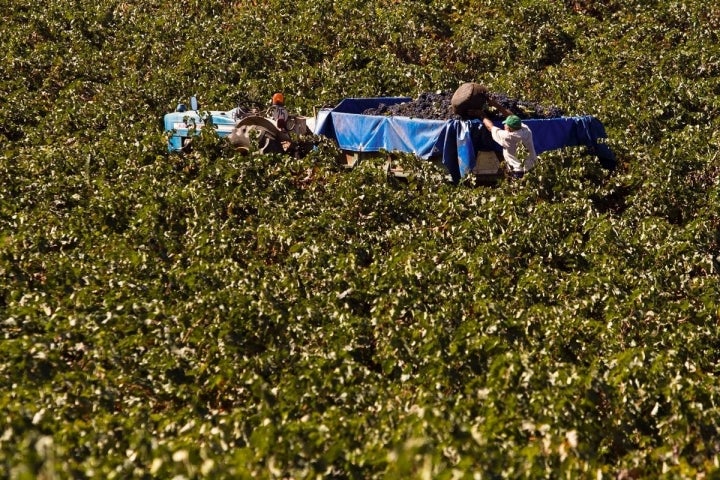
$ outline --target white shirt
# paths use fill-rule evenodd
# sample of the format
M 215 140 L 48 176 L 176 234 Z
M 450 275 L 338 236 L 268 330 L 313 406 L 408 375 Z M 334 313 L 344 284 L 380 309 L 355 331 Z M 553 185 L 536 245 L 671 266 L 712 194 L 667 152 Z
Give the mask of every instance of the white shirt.
M 492 137 L 503 149 L 503 155 L 506 162 L 513 171 L 525 172 L 530 170 L 535 167 L 537 157 L 533 141 L 532 131 L 523 123 L 520 129 L 508 131 L 494 125 L 491 131 Z M 522 145 L 525 149 L 518 149 Z

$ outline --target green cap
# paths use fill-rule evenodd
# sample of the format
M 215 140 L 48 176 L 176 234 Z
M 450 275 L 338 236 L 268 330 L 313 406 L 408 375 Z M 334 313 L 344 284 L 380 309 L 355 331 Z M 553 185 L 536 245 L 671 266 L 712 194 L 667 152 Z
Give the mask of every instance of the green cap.
M 514 129 L 518 129 L 521 128 L 522 123 L 520 118 L 518 116 L 514 115 L 509 115 L 503 122 L 503 124 L 505 124 Z

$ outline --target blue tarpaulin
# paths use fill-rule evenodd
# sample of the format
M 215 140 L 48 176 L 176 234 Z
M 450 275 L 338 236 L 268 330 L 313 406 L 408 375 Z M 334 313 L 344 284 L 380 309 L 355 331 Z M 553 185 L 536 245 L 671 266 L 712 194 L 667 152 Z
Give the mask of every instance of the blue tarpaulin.
M 398 116 L 364 115 L 366 109 L 410 101 L 408 97 L 378 97 L 374 98 L 353 98 L 345 99 L 333 109 L 321 111 L 318 116 L 315 133 L 334 139 L 341 149 L 355 152 L 400 151 L 414 154 L 423 159 L 440 156 L 454 181 L 458 181 L 473 169 L 477 151 L 500 151 L 501 147 L 488 136 L 481 134 L 483 127 L 480 120 L 429 120 Z M 615 169 L 616 161 L 613 152 L 602 140 L 607 137 L 603 124 L 593 116 L 581 116 L 544 119 L 523 119 L 524 123 L 532 130 L 536 152 L 540 154 L 546 151 L 573 146 L 586 146 L 591 154 L 598 157 L 602 166 L 608 169 Z

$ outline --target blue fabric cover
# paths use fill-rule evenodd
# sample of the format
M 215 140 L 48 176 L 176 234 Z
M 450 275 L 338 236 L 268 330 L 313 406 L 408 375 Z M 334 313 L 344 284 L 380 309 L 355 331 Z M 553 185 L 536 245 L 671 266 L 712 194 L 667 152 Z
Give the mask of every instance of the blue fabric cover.
M 453 180 L 457 182 L 474 168 L 476 151 L 500 151 L 501 147 L 487 135 L 482 135 L 480 131 L 483 127 L 480 120 L 428 120 L 397 116 L 363 115 L 362 112 L 369 108 L 376 108 L 381 104 L 389 105 L 412 100 L 405 97 L 376 97 L 378 98 L 345 99 L 333 109 L 319 112 L 315 133 L 334 139 L 341 149 L 362 152 L 371 152 L 383 150 L 412 153 L 424 159 L 440 155 Z M 544 119 L 528 119 L 523 121 L 532 131 L 537 154 L 547 151 L 572 146 L 586 146 L 590 154 L 598 157 L 603 167 L 609 169 L 615 168 L 616 162 L 614 154 L 606 144 L 599 140 L 607 137 L 604 127 L 600 121 L 592 116 L 585 116 Z
M 382 150 L 397 150 L 416 154 L 422 158 L 429 158 L 434 152 L 435 145 L 439 137 L 443 136 L 448 122 L 440 121 L 413 119 L 406 117 L 363 115 L 332 112 L 330 117 L 337 142 L 341 149 L 363 152 L 370 152 Z M 320 129 L 319 133 L 328 136 L 325 131 Z

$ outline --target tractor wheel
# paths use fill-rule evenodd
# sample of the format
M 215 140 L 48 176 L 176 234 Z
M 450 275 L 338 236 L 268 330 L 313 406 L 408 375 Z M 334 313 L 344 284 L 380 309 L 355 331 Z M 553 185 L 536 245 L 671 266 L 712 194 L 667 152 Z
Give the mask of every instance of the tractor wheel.
M 276 153 L 283 153 L 284 149 L 282 144 L 280 132 L 271 121 L 263 117 L 257 116 L 250 116 L 244 118 L 237 123 L 235 128 L 228 137 L 230 144 L 237 150 L 246 153 L 255 148 L 261 153 L 265 154 Z

